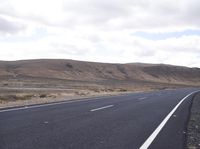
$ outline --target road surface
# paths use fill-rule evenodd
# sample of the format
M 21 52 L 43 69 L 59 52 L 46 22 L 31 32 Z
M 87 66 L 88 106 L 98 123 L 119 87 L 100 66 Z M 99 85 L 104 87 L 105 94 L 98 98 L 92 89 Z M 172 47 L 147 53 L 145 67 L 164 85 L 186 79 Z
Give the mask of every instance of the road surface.
M 133 93 L 119 96 L 101 97 L 98 98 L 73 101 L 25 107 L 21 107 L 9 109 L 0 109 L 0 149 L 139 149 L 143 149 L 147 148 L 152 149 L 183 149 L 185 145 L 186 127 L 193 94 L 189 94 L 198 89 L 179 89 L 177 90 L 167 90 L 142 93 Z M 177 107 L 176 107 L 178 103 L 181 104 Z M 175 112 L 171 112 L 174 108 Z

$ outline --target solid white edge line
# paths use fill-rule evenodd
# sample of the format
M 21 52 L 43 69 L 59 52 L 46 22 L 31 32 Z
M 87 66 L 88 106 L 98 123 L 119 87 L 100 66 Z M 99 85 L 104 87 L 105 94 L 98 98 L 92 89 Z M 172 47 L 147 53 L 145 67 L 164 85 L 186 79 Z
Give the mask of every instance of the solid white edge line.
M 64 104 L 78 102 L 88 101 L 97 99 L 101 99 L 117 96 L 126 96 L 130 93 L 126 93 L 128 94 L 120 95 L 107 96 L 97 97 L 91 97 L 87 99 L 79 99 L 73 100 L 73 99 L 69 101 L 63 101 L 52 103 L 42 103 L 38 105 L 28 105 L 16 108 L 15 107 L 11 107 L 8 109 L 3 109 L 5 110 L 1 109 L 3 110 L 0 109 L 0 113 L 13 111 L 24 110 L 35 108 L 50 106 L 62 104 Z
M 12 111 L 23 110 L 35 108 L 44 107 L 48 106 L 57 105 L 71 103 L 77 102 L 88 101 L 96 99 L 106 98 L 104 97 L 94 97 L 96 98 L 82 99 L 68 101 L 64 101 L 53 103 L 46 103 L 39 105 L 30 105 L 29 107 L 29 105 L 17 108 L 6 109 L 4 110 L 0 110 L 0 113 Z
M 109 108 L 115 106 L 113 105 L 109 105 L 107 106 L 106 106 L 94 109 L 90 110 L 92 112 L 104 109 Z
M 173 109 L 164 119 L 160 124 L 154 131 L 147 139 L 139 149 L 147 149 L 151 144 L 162 129 L 173 114 L 185 99 L 186 99 L 191 95 L 197 92 L 198 92 L 200 91 L 195 91 L 185 96 Z

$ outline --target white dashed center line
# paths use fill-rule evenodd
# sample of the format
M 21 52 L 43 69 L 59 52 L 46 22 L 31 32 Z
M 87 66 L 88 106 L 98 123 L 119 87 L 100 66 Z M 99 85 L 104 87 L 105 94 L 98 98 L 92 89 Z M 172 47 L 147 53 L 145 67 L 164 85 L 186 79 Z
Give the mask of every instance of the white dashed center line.
M 147 98 L 148 97 L 143 97 L 139 98 L 139 100 L 143 100 Z
M 109 108 L 115 106 L 113 105 L 109 105 L 107 106 L 106 106 L 94 109 L 90 110 L 92 112 L 104 109 Z

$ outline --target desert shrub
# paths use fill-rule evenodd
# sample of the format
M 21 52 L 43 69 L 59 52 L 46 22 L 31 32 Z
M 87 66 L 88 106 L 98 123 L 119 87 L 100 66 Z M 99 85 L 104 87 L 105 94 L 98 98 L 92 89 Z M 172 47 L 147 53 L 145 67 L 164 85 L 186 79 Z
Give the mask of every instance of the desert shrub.
M 83 96 L 89 94 L 88 92 L 83 92 L 75 91 L 74 93 L 77 95 Z
M 101 91 L 98 89 L 93 89 L 93 91 L 99 93 Z
M 118 90 L 121 92 L 126 92 L 128 90 L 126 89 L 122 89 L 124 88 Z
M 114 73 L 111 71 L 107 71 L 107 73 L 112 74 Z
M 110 88 L 105 91 L 112 92 L 115 90 Z
M 27 100 L 31 99 L 34 95 L 3 95 L 5 96 L 0 96 L 0 100 L 3 101 L 10 101 L 23 100 Z
M 26 95 L 22 96 L 25 100 L 30 99 L 35 96 L 31 94 L 30 95 Z
M 38 97 L 42 98 L 46 98 L 48 96 L 46 94 L 42 94 Z
M 17 96 L 15 95 L 3 95 L 5 96 L 0 96 L 0 100 L 5 101 L 13 101 L 17 100 Z
M 72 64 L 68 63 L 67 62 L 66 67 L 73 69 L 71 68 L 73 68 Z

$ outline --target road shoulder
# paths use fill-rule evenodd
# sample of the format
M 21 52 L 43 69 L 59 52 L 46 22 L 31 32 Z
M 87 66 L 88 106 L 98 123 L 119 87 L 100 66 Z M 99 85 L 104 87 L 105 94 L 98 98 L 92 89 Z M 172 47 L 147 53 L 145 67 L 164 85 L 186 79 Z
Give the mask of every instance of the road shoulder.
M 198 93 L 194 96 L 193 101 L 193 103 L 192 103 L 190 116 L 187 128 L 187 149 L 199 149 L 200 147 L 200 93 Z

